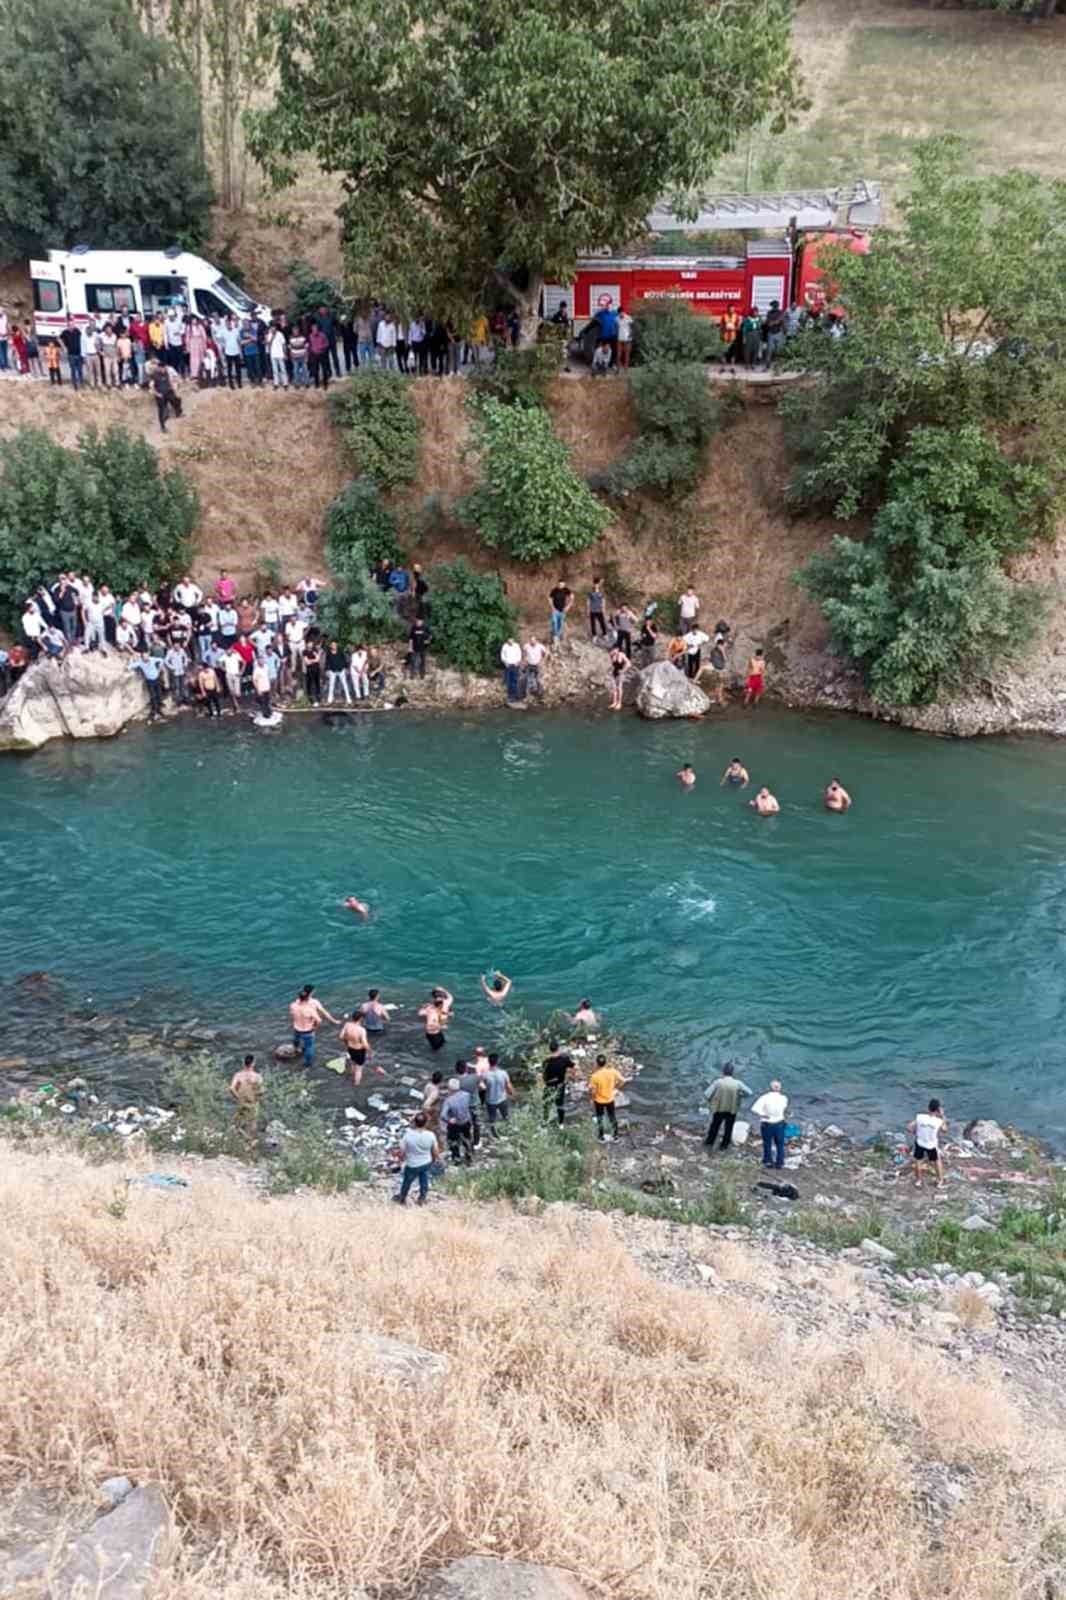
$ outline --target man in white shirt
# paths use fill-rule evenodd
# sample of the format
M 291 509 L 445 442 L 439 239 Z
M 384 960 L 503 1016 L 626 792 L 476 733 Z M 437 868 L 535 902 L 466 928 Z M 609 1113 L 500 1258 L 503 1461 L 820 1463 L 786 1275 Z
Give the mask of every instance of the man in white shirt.
M 501 648 L 500 659 L 504 669 L 507 702 L 514 702 L 518 700 L 519 692 L 519 670 L 522 660 L 522 648 L 516 640 L 509 638 Z
M 939 1099 L 934 1098 L 929 1101 L 927 1111 L 918 1113 L 908 1126 L 908 1131 L 914 1134 L 913 1157 L 916 1187 L 921 1188 L 924 1163 L 934 1163 L 936 1173 L 935 1183 L 938 1188 L 944 1181 L 943 1160 L 939 1145 L 939 1134 L 947 1129 L 948 1124 Z
M 260 613 L 263 625 L 269 630 L 272 635 L 277 631 L 280 619 L 280 610 L 279 601 L 269 590 L 262 598 L 260 602 Z
M 701 603 L 691 586 L 680 596 L 679 603 L 680 620 L 682 625 L 681 632 L 685 632 L 696 623 Z
M 142 615 L 140 606 L 135 594 L 131 594 L 123 604 L 120 613 L 123 623 L 134 631 L 134 636 L 139 642 L 141 638 Z
M 396 370 L 396 356 L 397 328 L 395 322 L 390 314 L 386 314 L 378 325 L 377 336 L 377 342 L 380 364 L 383 369 Z
M 298 615 L 291 615 L 285 625 L 285 636 L 290 646 L 293 672 L 298 672 L 302 671 L 302 662 L 306 632 L 306 625 Z
M 191 575 L 186 574 L 174 589 L 174 598 L 178 605 L 187 611 L 190 611 L 200 604 L 203 598 L 203 590 L 192 580 Z
M 298 601 L 291 587 L 290 585 L 282 590 L 278 598 L 278 608 L 279 620 L 283 626 L 298 611 Z
M 39 656 L 41 648 L 41 639 L 44 632 L 45 624 L 36 603 L 32 601 L 27 601 L 21 620 L 21 627 L 29 649 L 31 660 L 36 661 Z
M 773 1080 L 768 1091 L 757 1098 L 751 1106 L 751 1114 L 760 1118 L 760 1128 L 763 1147 L 763 1166 L 780 1169 L 784 1166 L 785 1150 L 785 1116 L 788 1105 L 788 1097 L 783 1094 L 781 1083 L 777 1080 Z
M 683 636 L 686 649 L 685 664 L 686 675 L 690 679 L 694 680 L 698 678 L 702 664 L 702 644 L 709 642 L 708 635 L 694 625 Z
M 368 653 L 364 647 L 358 646 L 352 650 L 350 661 L 350 676 L 353 693 L 356 700 L 369 698 Z
M 227 319 L 223 334 L 222 350 L 225 358 L 227 383 L 229 388 L 242 388 L 243 374 L 243 363 L 241 355 L 240 330 L 235 317 L 231 315 Z
M 98 648 L 104 655 L 105 638 L 105 610 L 103 602 L 104 596 L 100 595 L 90 595 L 84 603 L 85 630 L 84 645 L 87 652 Z
M 543 695 L 543 686 L 541 678 L 541 668 L 547 652 L 547 647 L 532 635 L 525 646 L 527 692 L 539 696 Z

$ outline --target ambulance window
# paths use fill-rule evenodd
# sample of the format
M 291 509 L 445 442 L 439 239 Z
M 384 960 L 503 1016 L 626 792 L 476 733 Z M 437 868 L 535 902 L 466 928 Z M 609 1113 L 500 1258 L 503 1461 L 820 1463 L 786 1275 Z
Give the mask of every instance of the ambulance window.
M 135 303 L 132 287 L 127 285 L 109 285 L 87 284 L 85 289 L 87 309 L 92 312 L 112 313 L 116 312 L 127 313 L 135 309 Z
M 35 278 L 33 282 L 33 297 L 35 310 L 44 313 L 53 313 L 61 311 L 63 305 L 60 282 L 58 280 Z
M 232 308 L 225 303 L 209 290 L 195 289 L 196 304 L 198 313 L 204 317 L 220 316 L 224 318 L 231 314 Z

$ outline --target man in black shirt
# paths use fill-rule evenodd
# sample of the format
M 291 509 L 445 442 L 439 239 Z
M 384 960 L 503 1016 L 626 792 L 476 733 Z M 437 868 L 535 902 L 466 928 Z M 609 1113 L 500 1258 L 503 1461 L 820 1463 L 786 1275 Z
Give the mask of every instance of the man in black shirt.
M 550 592 L 551 618 L 551 641 L 553 646 L 564 637 L 566 615 L 573 601 L 573 593 L 569 586 L 560 578 Z
M 409 666 L 411 676 L 425 677 L 426 663 L 426 652 L 429 641 L 429 631 L 424 620 L 420 618 L 414 622 L 409 632 L 410 660 Z
M 550 1054 L 542 1064 L 544 1120 L 549 1121 L 553 1100 L 559 1126 L 564 1126 L 566 1107 L 566 1086 L 574 1071 L 573 1059 L 562 1049 L 557 1040 L 549 1041 Z
M 72 385 L 76 392 L 83 386 L 84 363 L 81 351 L 81 331 L 75 324 L 72 317 L 68 316 L 67 325 L 59 336 L 66 352 Z

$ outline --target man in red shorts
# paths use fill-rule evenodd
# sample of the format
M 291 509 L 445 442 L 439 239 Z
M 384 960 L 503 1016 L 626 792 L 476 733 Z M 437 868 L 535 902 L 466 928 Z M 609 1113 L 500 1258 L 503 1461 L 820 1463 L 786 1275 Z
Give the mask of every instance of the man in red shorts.
M 766 662 L 764 654 L 761 648 L 757 647 L 749 661 L 745 690 L 744 705 L 758 704 L 764 694 Z

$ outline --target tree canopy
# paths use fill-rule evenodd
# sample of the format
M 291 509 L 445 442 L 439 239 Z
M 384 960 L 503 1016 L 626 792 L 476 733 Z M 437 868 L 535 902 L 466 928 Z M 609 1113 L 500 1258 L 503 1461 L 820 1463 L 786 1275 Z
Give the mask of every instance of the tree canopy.
M 297 0 L 273 12 L 280 78 L 273 106 L 253 120 L 253 150 L 283 185 L 304 152 L 344 180 L 343 222 L 350 287 L 358 294 L 379 294 L 402 308 L 468 313 L 492 287 L 516 305 L 529 326 L 544 278 L 567 278 L 580 251 L 622 243 L 640 232 L 651 207 L 665 193 L 695 192 L 742 132 L 770 117 L 782 121 L 799 93 L 790 42 L 791 0 L 624 0 L 600 12 L 544 0 L 514 6 L 510 0 Z
M 834 340 L 814 330 L 796 342 L 795 360 L 821 381 L 796 393 L 783 405 L 799 460 L 792 491 L 798 503 L 828 505 L 840 517 L 850 517 L 881 502 L 890 468 L 915 424 L 977 424 L 1031 429 L 1026 447 L 1046 458 L 1059 455 L 1066 391 L 1062 331 L 1066 324 L 1066 185 L 1016 170 L 988 178 L 963 174 L 964 149 L 955 139 L 937 139 L 919 146 L 912 188 L 900 201 L 901 226 L 878 230 L 865 257 L 837 249 L 821 257 L 848 320 L 848 337 Z
M 798 575 L 801 585 L 820 601 L 835 647 L 861 667 L 873 696 L 883 703 L 929 703 L 1015 658 L 1033 636 L 1043 610 L 1041 594 L 1009 577 L 1008 563 L 1051 530 L 1066 461 L 1066 364 L 1061 333 L 1066 317 L 1066 280 L 1060 267 L 1066 245 L 1066 187 L 1017 170 L 986 179 L 963 175 L 961 146 L 947 139 L 920 149 L 912 191 L 901 203 L 902 226 L 877 233 L 868 256 L 826 253 L 832 300 L 846 311 L 848 333 L 840 339 L 813 329 L 797 339 L 794 356 L 816 379 L 794 391 L 783 406 L 798 459 L 791 490 L 798 505 L 828 506 L 839 518 L 874 515 L 866 538 L 839 537 Z
M 144 33 L 126 0 L 6 0 L 0 37 L 0 223 L 0 254 L 12 256 L 82 241 L 100 247 L 178 240 L 192 244 L 202 236 L 213 193 L 200 151 L 198 96 L 168 43 Z

